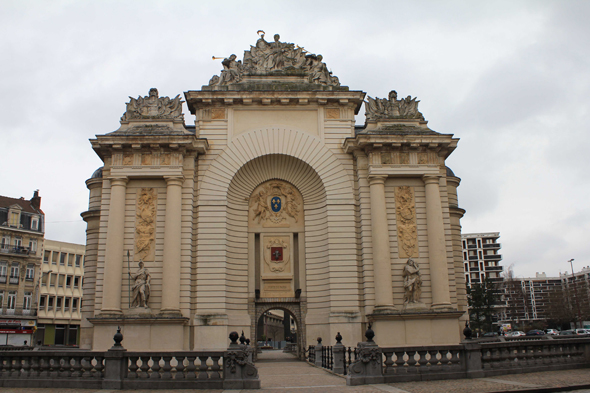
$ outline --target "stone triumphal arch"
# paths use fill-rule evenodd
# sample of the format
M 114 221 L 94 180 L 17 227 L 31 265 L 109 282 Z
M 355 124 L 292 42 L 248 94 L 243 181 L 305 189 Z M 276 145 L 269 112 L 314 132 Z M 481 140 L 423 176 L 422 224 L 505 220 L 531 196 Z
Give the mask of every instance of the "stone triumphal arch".
M 229 331 L 243 331 L 255 343 L 258 318 L 273 308 L 289 312 L 296 321 L 299 351 L 322 336 L 327 343 L 339 331 L 349 346 L 361 340 L 367 322 L 372 322 L 379 345 L 458 344 L 467 306 L 460 243 L 460 219 L 464 212 L 457 203 L 458 179 L 444 164 L 458 143 L 455 137 L 429 130 L 415 98 L 398 99 L 395 90 L 386 98 L 366 97 L 364 126 L 355 126 L 355 119 L 365 99 L 365 93 L 342 86 L 320 57 L 288 42 L 266 42 L 263 34 L 239 62 L 236 55 L 222 60 L 223 70 L 200 89 L 183 93 L 195 125 L 185 124 L 182 97 L 161 97 L 156 89 L 127 103 L 118 130 L 97 135 L 90 143 L 105 165 L 86 182 L 90 192 L 89 209 L 81 215 L 88 224 L 81 347 L 96 349 L 108 349 L 116 327 L 121 325 L 127 349 L 182 350 L 226 347 Z

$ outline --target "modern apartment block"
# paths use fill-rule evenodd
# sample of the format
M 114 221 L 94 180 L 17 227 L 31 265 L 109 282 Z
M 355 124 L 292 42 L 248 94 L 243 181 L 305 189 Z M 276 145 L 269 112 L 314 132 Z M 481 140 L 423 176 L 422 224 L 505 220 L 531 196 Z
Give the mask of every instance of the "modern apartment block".
M 503 284 L 506 306 L 501 315 L 500 320 L 506 323 L 525 323 L 529 324 L 538 321 L 547 320 L 547 309 L 551 292 L 562 285 L 562 280 L 558 277 L 547 277 L 546 272 L 540 273 L 537 272 L 535 277 L 521 278 L 513 278 L 505 280 Z
M 479 283 L 487 276 L 491 281 L 496 282 L 502 281 L 502 274 L 503 268 L 500 264 L 502 257 L 498 252 L 502 246 L 497 241 L 500 236 L 498 232 L 489 232 L 487 233 L 473 233 L 461 235 L 464 266 L 466 284 Z
M 45 240 L 41 273 L 41 280 L 38 310 L 38 327 L 35 341 L 44 345 L 79 345 L 79 329 L 81 318 L 82 284 L 84 273 L 84 265 L 85 245 L 75 244 L 50 240 Z
M 44 213 L 40 208 L 41 198 L 37 189 L 30 200 L 0 196 L 0 235 L 1 239 L 0 248 L 0 345 L 20 345 L 31 344 L 36 322 L 35 308 L 36 290 L 35 280 L 38 274 L 44 237 Z

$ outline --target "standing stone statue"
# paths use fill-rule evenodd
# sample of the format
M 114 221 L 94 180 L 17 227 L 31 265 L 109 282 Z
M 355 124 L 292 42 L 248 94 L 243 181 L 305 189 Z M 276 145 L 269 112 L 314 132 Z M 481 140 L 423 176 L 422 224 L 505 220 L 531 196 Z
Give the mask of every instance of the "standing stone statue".
M 151 276 L 147 268 L 144 268 L 144 262 L 140 258 L 139 265 L 139 269 L 133 274 L 130 273 L 130 278 L 134 280 L 133 291 L 133 298 L 131 308 L 148 308 L 148 304 L 150 293 L 150 286 Z
M 422 281 L 420 275 L 420 271 L 419 267 L 413 259 L 409 258 L 404 268 L 402 275 L 404 278 L 404 287 L 405 291 L 404 300 L 404 304 L 411 303 L 419 303 L 421 294 L 421 287 Z

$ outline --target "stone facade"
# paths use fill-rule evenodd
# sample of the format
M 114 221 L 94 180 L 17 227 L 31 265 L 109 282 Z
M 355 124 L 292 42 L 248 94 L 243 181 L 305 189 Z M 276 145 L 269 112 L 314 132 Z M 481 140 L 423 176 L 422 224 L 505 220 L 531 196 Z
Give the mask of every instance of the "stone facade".
M 90 140 L 93 148 L 105 165 L 86 182 L 90 192 L 89 210 L 81 214 L 88 224 L 81 347 L 103 350 L 109 347 L 116 326 L 122 326 L 126 349 L 182 350 L 226 347 L 229 331 L 243 331 L 255 343 L 257 317 L 276 307 L 290 312 L 296 320 L 300 350 L 319 337 L 334 337 L 338 331 L 351 344 L 361 340 L 366 323 L 372 321 L 379 345 L 458 344 L 465 317 L 466 305 L 459 220 L 465 212 L 457 206 L 458 177 L 448 175 L 445 160 L 456 147 L 458 139 L 429 130 L 415 98 L 370 99 L 365 127 L 355 127 L 355 119 L 366 96 L 363 91 L 351 91 L 329 72 L 321 57 L 278 39 L 270 43 L 262 36 L 239 61 L 234 54 L 223 61 L 223 71 L 200 90 L 190 90 L 183 94 L 196 125 L 185 126 L 180 98 L 159 97 L 157 90 L 129 102 L 119 129 Z M 420 274 L 419 307 L 404 307 L 404 267 L 411 256 Z M 148 307 L 138 310 L 131 302 L 134 273 L 141 259 L 150 276 Z

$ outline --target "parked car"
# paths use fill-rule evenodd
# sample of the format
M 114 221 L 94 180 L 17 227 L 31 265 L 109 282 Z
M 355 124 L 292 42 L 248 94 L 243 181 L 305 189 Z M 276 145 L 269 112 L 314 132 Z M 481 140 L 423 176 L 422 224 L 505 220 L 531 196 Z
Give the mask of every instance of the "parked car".
M 524 332 L 520 331 L 513 331 L 508 333 L 507 332 L 506 336 L 511 337 L 516 337 L 525 336 L 526 334 Z
M 578 335 L 585 335 L 589 334 L 588 329 L 578 328 L 580 329 L 575 329 L 575 334 Z
M 483 334 L 483 337 L 497 337 L 499 336 L 498 332 L 485 332 L 487 333 Z
M 576 335 L 576 332 L 573 330 L 564 330 L 560 332 L 560 335 Z
M 534 329 L 529 331 L 526 333 L 526 336 L 530 336 L 545 335 L 545 332 L 541 330 L 538 330 Z
M 559 335 L 559 331 L 558 331 L 555 329 L 546 329 L 545 332 L 547 335 Z

